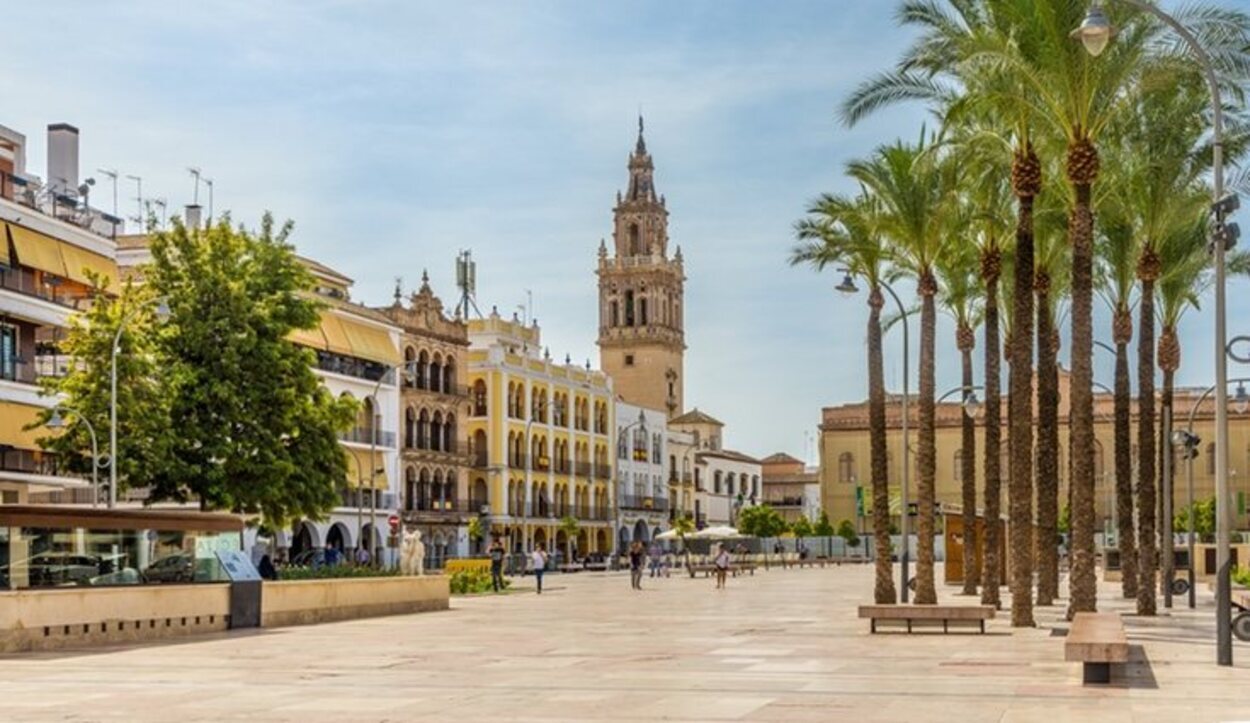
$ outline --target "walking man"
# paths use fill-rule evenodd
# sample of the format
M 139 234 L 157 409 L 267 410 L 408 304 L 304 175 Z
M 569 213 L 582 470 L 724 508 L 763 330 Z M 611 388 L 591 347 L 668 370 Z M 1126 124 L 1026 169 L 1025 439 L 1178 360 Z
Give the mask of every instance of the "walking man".
M 542 543 L 537 543 L 531 555 L 531 563 L 536 582 L 538 595 L 542 593 L 543 572 L 544 573 L 548 558 L 547 554 Z
M 490 562 L 492 585 L 494 592 L 498 593 L 504 586 L 502 577 L 503 565 L 505 554 L 505 550 L 499 538 L 495 537 L 488 550 Z
M 662 570 L 662 562 L 663 552 L 659 544 L 653 541 L 648 551 L 650 577 L 660 577 Z

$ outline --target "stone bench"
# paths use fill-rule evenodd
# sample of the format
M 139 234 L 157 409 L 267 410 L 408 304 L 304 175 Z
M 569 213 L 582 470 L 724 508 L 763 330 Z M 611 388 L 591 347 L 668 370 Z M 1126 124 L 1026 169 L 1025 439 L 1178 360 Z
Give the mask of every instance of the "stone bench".
M 1064 644 L 1066 662 L 1081 662 L 1083 666 L 1083 683 L 1110 683 L 1112 664 L 1122 664 L 1128 661 L 1129 646 L 1122 620 L 1118 614 L 1079 612 L 1074 618 Z
M 907 632 L 911 633 L 915 622 L 931 623 L 942 622 L 943 633 L 949 633 L 950 622 L 978 624 L 981 634 L 985 633 L 985 621 L 995 617 L 995 610 L 994 606 L 969 605 L 885 605 L 866 605 L 858 607 L 858 618 L 869 619 L 872 633 L 876 634 L 878 622 L 906 622 Z

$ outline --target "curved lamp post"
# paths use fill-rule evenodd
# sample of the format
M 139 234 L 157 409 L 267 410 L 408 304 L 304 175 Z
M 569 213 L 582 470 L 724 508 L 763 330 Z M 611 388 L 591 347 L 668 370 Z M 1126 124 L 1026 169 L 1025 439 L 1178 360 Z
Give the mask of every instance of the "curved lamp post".
M 378 397 L 383 382 L 393 374 L 397 374 L 402 370 L 412 373 L 410 369 L 415 369 L 418 360 L 411 360 L 388 366 L 378 379 L 371 394 L 366 397 L 372 402 L 375 419 L 370 419 L 370 451 L 369 460 L 370 466 L 369 483 L 370 505 L 370 520 L 371 530 L 369 543 L 370 561 L 372 565 L 377 566 L 377 558 L 376 551 L 373 547 L 374 541 L 373 536 L 377 535 L 376 526 L 376 494 L 375 483 L 377 467 L 376 458 L 378 442 L 378 428 L 381 422 L 381 412 Z M 358 520 L 361 507 L 359 498 L 357 494 Z M 396 378 L 395 385 L 398 389 L 401 385 L 401 379 Z M 358 536 L 362 536 L 363 529 L 358 531 Z
M 118 380 L 117 359 L 121 351 L 120 342 L 126 326 L 143 307 L 136 307 L 125 313 L 120 321 L 111 346 L 110 394 L 110 437 L 109 460 L 110 480 L 107 505 L 110 509 L 115 506 L 117 495 L 118 475 L 117 452 L 117 384 Z M 165 320 L 171 315 L 170 308 L 164 299 L 159 299 L 154 310 L 159 320 Z
M 901 522 L 900 527 L 902 548 L 900 556 L 901 567 L 900 576 L 900 600 L 904 603 L 908 602 L 909 594 L 909 562 L 910 558 L 908 506 L 909 508 L 909 391 L 909 331 L 908 314 L 898 295 L 887 282 L 881 280 L 877 283 L 890 294 L 896 304 L 901 317 L 903 333 L 903 381 L 901 427 L 903 446 L 901 493 Z M 843 268 L 844 279 L 834 289 L 846 296 L 856 294 L 859 290 L 849 269 Z
M 1225 197 L 1223 160 L 1224 142 L 1223 108 L 1218 78 L 1208 54 L 1192 33 L 1173 17 L 1153 4 L 1139 0 L 1117 0 L 1129 6 L 1153 16 L 1173 30 L 1186 44 L 1201 67 L 1212 96 L 1213 151 L 1213 211 L 1216 221 L 1212 244 L 1214 264 L 1215 310 L 1215 418 L 1217 522 L 1217 592 L 1216 596 L 1217 636 L 1217 663 L 1224 666 L 1232 666 L 1230 574 L 1230 516 L 1226 497 L 1228 492 L 1228 453 L 1227 346 L 1225 260 L 1226 251 L 1235 244 L 1239 231 L 1236 224 L 1226 222 L 1227 216 L 1239 208 L 1236 194 Z M 1070 36 L 1081 41 L 1091 55 L 1096 57 L 1104 51 L 1117 32 L 1096 0 L 1081 25 Z
M 92 481 L 93 491 L 92 508 L 98 507 L 99 501 L 99 483 L 98 474 L 100 467 L 111 466 L 111 459 L 106 459 L 102 461 L 98 451 L 98 439 L 94 427 L 87 418 L 76 409 L 62 405 L 53 408 L 51 415 L 45 425 L 48 429 L 57 430 L 63 429 L 67 426 L 62 413 L 74 415 L 82 422 L 88 431 L 90 437 L 92 449 Z

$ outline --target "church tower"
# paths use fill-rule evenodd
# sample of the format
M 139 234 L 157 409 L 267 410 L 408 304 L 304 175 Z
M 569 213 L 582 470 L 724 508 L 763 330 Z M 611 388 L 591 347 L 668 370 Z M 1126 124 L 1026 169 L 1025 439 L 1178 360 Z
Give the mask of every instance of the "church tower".
M 656 193 L 653 181 L 654 167 L 643 138 L 643 121 L 640 116 L 637 143 L 628 163 L 629 184 L 624 196 L 618 191 L 614 217 L 612 252 L 601 240 L 598 264 L 600 330 L 598 342 L 601 368 L 613 378 L 616 393 L 628 403 L 666 411 L 670 418 L 683 413 L 684 355 L 683 295 L 684 275 L 680 246 L 669 258 L 666 200 Z

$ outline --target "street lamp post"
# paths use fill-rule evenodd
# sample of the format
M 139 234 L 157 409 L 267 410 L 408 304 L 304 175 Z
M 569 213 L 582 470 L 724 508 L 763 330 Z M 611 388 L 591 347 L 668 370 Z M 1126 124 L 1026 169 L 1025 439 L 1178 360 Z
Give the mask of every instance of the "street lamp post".
M 123 333 L 127 325 L 143 307 L 138 306 L 125 313 L 118 325 L 111 347 L 110 400 L 110 436 L 109 463 L 110 479 L 107 503 L 108 508 L 113 508 L 116 502 L 118 481 L 117 432 L 117 385 L 118 381 L 117 360 L 121 350 L 120 344 Z M 159 300 L 155 310 L 158 318 L 163 319 L 168 317 L 170 313 L 168 305 L 164 300 Z
M 370 511 L 370 538 L 368 542 L 370 565 L 377 566 L 377 551 L 374 547 L 374 536 L 378 534 L 376 527 L 376 492 L 375 483 L 377 467 L 376 457 L 378 442 L 379 427 L 382 419 L 381 408 L 378 398 L 383 382 L 392 374 L 396 374 L 395 384 L 397 388 L 402 386 L 401 371 L 409 371 L 416 368 L 417 360 L 410 360 L 396 364 L 390 365 L 379 377 L 374 386 L 372 393 L 366 397 L 373 404 L 373 416 L 370 420 L 370 451 L 369 458 L 370 470 L 369 479 Z M 362 506 L 357 494 L 358 522 Z M 362 536 L 360 529 L 357 536 Z
M 1217 663 L 1227 667 L 1233 664 L 1231 625 L 1230 568 L 1230 519 L 1227 496 L 1228 488 L 1227 343 L 1225 261 L 1227 247 L 1235 243 L 1239 230 L 1236 225 L 1226 223 L 1227 216 L 1238 208 L 1236 195 L 1225 198 L 1223 161 L 1224 143 L 1223 108 L 1218 78 L 1208 54 L 1192 33 L 1173 17 L 1153 4 L 1139 0 L 1119 0 L 1125 4 L 1152 15 L 1172 29 L 1187 45 L 1200 64 L 1212 97 L 1213 204 L 1216 226 L 1212 247 L 1214 261 L 1215 313 L 1215 417 L 1217 524 Z M 1115 30 L 1095 0 L 1081 26 L 1072 32 L 1072 37 L 1080 40 L 1091 55 L 1096 57 L 1104 50 L 1115 34 Z
M 98 440 L 94 427 L 86 417 L 74 408 L 62 405 L 53 409 L 52 414 L 44 426 L 54 430 L 62 429 L 66 426 L 65 421 L 61 413 L 73 414 L 82 422 L 87 429 L 90 437 L 92 450 L 92 481 L 93 491 L 92 508 L 98 507 L 99 501 L 99 485 L 98 472 L 100 467 L 111 463 L 111 459 L 102 464 L 98 450 Z
M 631 463 L 631 467 L 633 460 L 633 452 L 632 447 L 625 438 L 626 433 L 630 430 L 636 427 L 642 428 L 645 435 L 646 423 L 644 411 L 640 408 L 637 420 L 626 425 L 622 428 L 618 430 L 617 441 L 618 450 L 624 445 L 627 452 L 627 458 Z M 620 499 L 620 495 L 618 495 L 618 513 L 621 508 Z M 617 518 L 621 524 L 624 522 L 624 517 Z M 619 537 L 614 534 L 619 544 Z M 623 551 L 618 551 L 618 555 L 623 554 Z
M 901 429 L 903 443 L 902 458 L 901 501 L 901 522 L 900 527 L 902 548 L 900 556 L 901 569 L 900 574 L 900 599 L 904 604 L 909 600 L 909 520 L 908 516 L 909 498 L 909 461 L 908 457 L 909 441 L 909 373 L 909 331 L 908 314 L 898 295 L 886 281 L 879 279 L 878 284 L 890 294 L 896 304 L 900 314 L 903 333 L 903 379 Z M 847 296 L 859 292 L 849 269 L 842 269 L 845 278 L 835 289 Z

